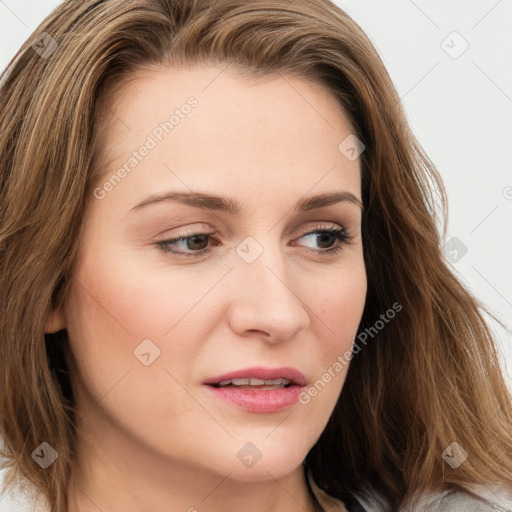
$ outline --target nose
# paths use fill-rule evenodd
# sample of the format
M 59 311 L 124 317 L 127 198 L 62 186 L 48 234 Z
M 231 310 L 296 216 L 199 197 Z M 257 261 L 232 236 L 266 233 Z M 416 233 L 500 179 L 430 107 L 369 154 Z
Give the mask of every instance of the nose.
M 306 304 L 301 296 L 295 275 L 292 280 L 290 269 L 286 265 L 285 256 L 276 249 L 272 254 L 267 248 L 253 263 L 247 263 L 241 259 L 237 261 L 232 273 L 232 279 L 237 280 L 234 284 L 235 293 L 232 294 L 229 310 L 229 323 L 233 331 L 243 337 L 255 336 L 271 343 L 278 343 L 291 338 L 299 332 L 309 326 L 310 320 Z

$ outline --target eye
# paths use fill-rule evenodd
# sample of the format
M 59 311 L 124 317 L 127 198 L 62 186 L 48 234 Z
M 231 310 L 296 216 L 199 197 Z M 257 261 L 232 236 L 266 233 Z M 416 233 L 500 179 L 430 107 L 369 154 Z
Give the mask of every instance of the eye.
M 313 246 L 312 252 L 319 254 L 329 254 L 338 252 L 342 250 L 344 244 L 348 243 L 352 238 L 345 228 L 339 227 L 333 227 L 321 228 L 315 227 L 315 229 L 304 232 L 298 240 L 303 239 L 309 240 L 308 241 L 307 247 L 312 247 L 312 245 L 318 244 L 319 248 L 314 248 Z
M 186 237 L 182 237 L 161 241 L 156 244 L 163 252 L 186 256 L 196 256 L 201 255 L 209 251 L 208 246 L 209 241 L 212 237 L 213 233 L 196 233 Z
M 304 239 L 308 241 L 305 245 L 307 252 L 311 252 L 317 255 L 322 255 L 333 254 L 341 251 L 344 245 L 349 243 L 353 238 L 344 227 L 323 224 L 307 230 L 303 230 L 299 238 L 293 241 Z M 197 257 L 202 256 L 211 252 L 211 240 L 216 245 L 220 245 L 220 241 L 214 237 L 214 233 L 198 232 L 199 233 L 186 232 L 187 236 L 183 236 L 158 242 L 155 245 L 163 252 L 185 257 Z M 317 244 L 317 248 L 313 247 Z M 298 245 L 294 243 L 291 245 Z

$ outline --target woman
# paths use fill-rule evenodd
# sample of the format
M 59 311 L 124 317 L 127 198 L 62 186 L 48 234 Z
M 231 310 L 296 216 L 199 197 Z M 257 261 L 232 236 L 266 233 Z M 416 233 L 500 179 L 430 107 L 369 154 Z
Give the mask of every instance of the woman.
M 436 189 L 444 212 L 447 199 L 439 176 L 410 131 L 391 81 L 370 41 L 346 14 L 327 0 L 299 1 L 106 0 L 62 3 L 38 28 L 3 74 L 0 93 L 1 229 L 1 343 L 4 386 L 0 412 L 9 487 L 24 481 L 40 494 L 44 511 L 124 510 L 267 510 L 512 510 L 512 408 L 482 307 L 455 278 L 444 259 L 436 226 Z

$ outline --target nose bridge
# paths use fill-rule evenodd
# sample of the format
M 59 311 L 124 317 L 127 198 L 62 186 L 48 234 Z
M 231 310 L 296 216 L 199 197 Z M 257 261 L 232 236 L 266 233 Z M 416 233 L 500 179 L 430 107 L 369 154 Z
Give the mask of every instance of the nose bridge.
M 231 320 L 232 327 L 241 334 L 245 331 L 262 331 L 268 334 L 274 341 L 281 341 L 289 338 L 309 324 L 309 317 L 303 302 L 294 289 L 285 255 L 279 243 L 271 240 L 272 236 L 267 236 L 262 244 L 251 237 L 247 237 L 236 249 L 238 256 L 235 265 L 234 276 L 237 280 L 237 299 L 233 305 Z

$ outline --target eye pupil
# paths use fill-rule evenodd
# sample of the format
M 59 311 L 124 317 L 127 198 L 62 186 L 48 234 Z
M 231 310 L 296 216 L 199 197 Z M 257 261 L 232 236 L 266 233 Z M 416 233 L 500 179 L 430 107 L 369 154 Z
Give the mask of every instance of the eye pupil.
M 335 237 L 336 236 L 331 233 L 325 232 L 321 233 L 317 235 L 319 239 L 318 242 L 319 242 L 319 246 L 322 246 L 322 243 L 326 241 L 327 238 L 327 242 L 332 242 L 327 244 L 328 245 L 320 248 L 329 248 L 335 241 Z
M 200 235 L 195 235 L 191 237 L 187 238 L 187 245 L 189 250 L 200 250 L 206 248 L 208 240 L 208 239 L 207 235 L 199 234 Z

